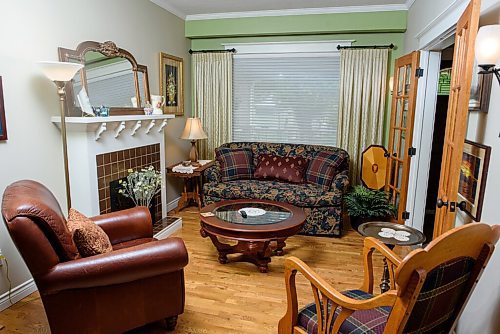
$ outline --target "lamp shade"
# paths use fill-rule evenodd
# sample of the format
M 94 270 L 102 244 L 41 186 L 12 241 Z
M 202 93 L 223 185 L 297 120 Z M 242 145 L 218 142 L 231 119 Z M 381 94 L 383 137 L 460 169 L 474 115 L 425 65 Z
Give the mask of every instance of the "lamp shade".
M 46 61 L 42 61 L 37 63 L 40 67 L 42 71 L 45 75 L 48 78 L 52 81 L 57 81 L 66 82 L 71 80 L 74 76 L 83 66 L 82 64 L 66 62 Z
M 189 118 L 186 120 L 186 124 L 183 132 L 180 138 L 182 139 L 191 140 L 205 139 L 208 138 L 202 127 L 200 118 Z
M 491 25 L 483 26 L 479 29 L 476 40 L 475 45 L 475 53 L 478 65 L 495 65 L 500 57 L 500 25 Z

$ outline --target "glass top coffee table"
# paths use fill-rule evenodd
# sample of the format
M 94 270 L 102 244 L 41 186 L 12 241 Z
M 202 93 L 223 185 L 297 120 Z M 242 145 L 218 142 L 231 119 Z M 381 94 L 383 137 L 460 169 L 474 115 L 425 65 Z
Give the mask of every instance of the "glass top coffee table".
M 209 237 L 217 249 L 219 262 L 223 264 L 228 263 L 227 254 L 241 254 L 241 256 L 234 259 L 234 261 L 250 262 L 258 266 L 259 270 L 264 273 L 268 271 L 268 264 L 273 253 L 279 256 L 283 254 L 283 249 L 286 245 L 285 240 L 289 237 L 298 233 L 304 224 L 306 217 L 302 209 L 290 204 L 265 200 L 249 199 L 247 200 L 232 200 L 222 201 L 206 206 L 200 211 L 201 227 L 200 234 L 204 237 Z M 230 245 L 223 242 L 219 238 L 236 241 L 237 245 Z

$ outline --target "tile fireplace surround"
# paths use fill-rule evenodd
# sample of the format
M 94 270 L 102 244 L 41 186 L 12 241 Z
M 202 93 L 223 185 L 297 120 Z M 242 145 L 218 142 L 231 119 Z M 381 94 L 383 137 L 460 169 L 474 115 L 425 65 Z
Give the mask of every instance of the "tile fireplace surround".
M 92 117 L 66 117 L 71 195 L 74 208 L 89 216 L 111 212 L 109 183 L 128 175 L 127 171 L 129 168 L 136 169 L 152 165 L 161 172 L 163 178 L 165 181 L 165 143 L 163 130 L 169 119 L 175 117 L 171 115 L 154 115 L 150 116 L 138 115 L 128 116 Z M 156 207 L 157 218 L 165 218 L 167 215 L 166 188 L 164 183 Z M 58 126 L 60 125 L 60 117 L 53 117 L 52 122 Z

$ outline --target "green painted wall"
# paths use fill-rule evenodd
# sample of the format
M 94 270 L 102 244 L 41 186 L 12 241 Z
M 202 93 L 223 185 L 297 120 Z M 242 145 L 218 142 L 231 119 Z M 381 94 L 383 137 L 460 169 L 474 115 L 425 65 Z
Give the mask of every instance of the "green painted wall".
M 387 12 L 355 13 L 343 13 L 325 14 L 258 17 L 186 21 L 185 30 L 186 37 L 191 38 L 205 38 L 231 36 L 253 36 L 276 35 L 319 34 L 326 34 L 334 32 L 339 33 L 372 32 L 404 32 L 406 28 L 407 11 L 389 11 Z
M 389 71 L 392 76 L 394 60 L 402 55 L 404 48 L 404 32 L 406 28 L 406 11 L 335 14 L 303 15 L 274 17 L 263 17 L 213 20 L 186 21 L 186 37 L 191 38 L 191 46 L 192 50 L 219 49 L 225 49 L 223 44 L 238 43 L 307 41 L 342 40 L 354 40 L 353 45 L 393 44 L 397 47 L 391 51 L 389 63 Z M 384 133 L 384 144 L 388 142 L 388 126 L 390 115 L 390 95 L 388 91 Z

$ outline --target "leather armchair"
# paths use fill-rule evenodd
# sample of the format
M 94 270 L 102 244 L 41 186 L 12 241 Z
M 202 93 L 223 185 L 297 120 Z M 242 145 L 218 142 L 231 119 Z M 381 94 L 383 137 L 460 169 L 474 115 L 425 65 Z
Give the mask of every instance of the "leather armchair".
M 153 239 L 151 218 L 147 208 L 141 207 L 116 212 L 91 218 L 107 233 L 113 245 L 113 252 L 85 258 L 80 257 L 66 225 L 66 220 L 53 194 L 38 182 L 25 180 L 14 183 L 5 190 L 2 203 L 2 216 L 10 234 L 33 276 L 43 302 L 52 334 L 66 333 L 121 333 L 155 321 L 166 319 L 167 329 L 174 329 L 178 314 L 183 313 L 185 294 L 183 268 L 188 264 L 188 255 L 183 241 L 177 237 L 160 240 Z

